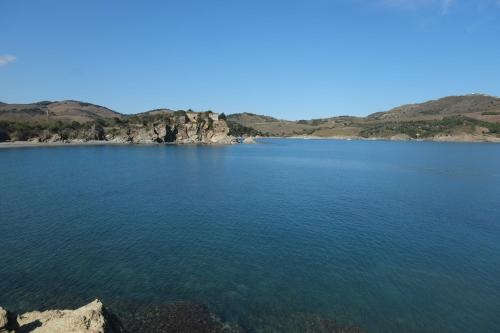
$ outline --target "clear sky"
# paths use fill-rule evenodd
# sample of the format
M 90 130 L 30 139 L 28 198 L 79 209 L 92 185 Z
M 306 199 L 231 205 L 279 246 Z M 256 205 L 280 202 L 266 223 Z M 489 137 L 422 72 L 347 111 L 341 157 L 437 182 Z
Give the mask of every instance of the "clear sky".
M 160 107 L 177 109 L 212 110 L 225 113 L 252 112 L 288 119 L 305 119 L 345 114 L 364 115 L 407 103 L 423 101 L 443 96 L 477 92 L 500 96 L 500 0 L 282 0 L 119 1 L 103 0 L 45 1 L 0 0 L 0 101 L 9 102 L 73 99 L 104 105 L 123 113 L 133 113 Z

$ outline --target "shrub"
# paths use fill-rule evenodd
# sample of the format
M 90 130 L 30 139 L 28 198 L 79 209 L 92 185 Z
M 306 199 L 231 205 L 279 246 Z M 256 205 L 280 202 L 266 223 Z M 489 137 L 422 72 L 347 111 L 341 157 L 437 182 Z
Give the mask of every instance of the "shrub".
M 246 135 L 251 136 L 256 136 L 258 135 L 263 136 L 265 135 L 261 132 L 253 128 L 244 126 L 240 124 L 231 121 L 227 121 L 227 122 L 229 129 L 229 135 L 238 136 L 238 137 Z
M 9 140 L 11 139 L 9 134 L 7 130 L 8 129 L 0 128 L 0 142 L 10 141 Z
M 71 125 L 70 127 L 74 130 L 76 130 L 80 128 L 81 126 L 81 124 L 77 121 L 72 121 Z

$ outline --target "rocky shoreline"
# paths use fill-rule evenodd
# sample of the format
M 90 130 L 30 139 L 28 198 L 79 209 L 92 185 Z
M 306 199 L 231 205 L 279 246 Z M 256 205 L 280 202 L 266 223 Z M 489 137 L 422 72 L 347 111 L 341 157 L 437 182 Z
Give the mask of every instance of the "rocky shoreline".
M 407 136 L 401 135 L 393 136 L 388 138 L 378 137 L 371 137 L 367 138 L 358 136 L 336 136 L 324 137 L 304 135 L 305 136 L 296 136 L 284 137 L 290 139 L 315 140 L 332 140 L 355 141 L 353 140 L 362 141 L 404 141 L 427 142 L 447 142 L 470 143 L 500 143 L 500 138 L 489 136 L 459 135 L 453 136 L 438 136 L 430 138 L 425 138 L 417 139 L 411 138 Z M 278 137 L 269 137 L 272 138 L 280 138 Z
M 239 138 L 235 137 L 231 137 L 227 140 L 223 140 L 219 142 L 179 142 L 165 142 L 143 141 L 135 142 L 131 141 L 103 140 L 90 140 L 86 141 L 82 140 L 50 141 L 39 141 L 35 140 L 27 141 L 20 141 L 0 142 L 0 149 L 6 148 L 52 147 L 83 146 L 98 146 L 109 145 L 122 146 L 134 144 L 139 145 L 177 144 L 190 145 L 202 144 L 219 145 L 237 144 L 241 143 L 246 144 L 253 144 L 257 143 L 256 138 L 252 137 Z M 406 141 L 423 142 L 438 142 L 461 143 L 500 143 L 500 138 L 468 136 L 448 136 L 420 139 L 413 139 L 408 137 L 396 136 L 389 138 L 368 138 L 352 136 L 335 136 L 329 137 L 307 136 L 291 136 L 289 137 L 266 137 L 266 139 L 288 139 L 311 140 L 328 140 L 351 141 L 397 141 L 402 142 Z
M 180 145 L 179 143 L 166 143 L 144 142 L 135 143 L 127 142 L 106 141 L 92 140 L 87 141 L 66 141 L 48 142 L 24 141 L 0 142 L 0 149 L 5 148 L 18 148 L 41 147 L 48 147 L 93 146 L 128 146 L 132 145 L 141 146 L 176 145 Z M 202 143 L 184 143 L 181 145 L 187 146 L 205 145 L 218 146 L 230 145 L 244 143 L 242 144 L 256 143 L 255 141 L 251 142 L 245 141 L 246 139 L 235 138 L 235 140 L 228 143 L 212 143 L 208 144 Z
M 85 109 L 71 109 L 80 104 L 76 102 L 62 103 L 68 109 L 59 118 L 47 109 L 47 118 L 41 118 L 40 112 L 44 113 L 40 105 L 35 109 L 8 110 L 0 113 L 6 120 L 0 119 L 0 142 L 23 142 L 48 144 L 59 143 L 72 143 L 83 144 L 88 142 L 127 143 L 141 143 L 210 144 L 234 144 L 239 142 L 238 138 L 232 134 L 225 117 L 211 111 L 202 112 L 186 111 L 172 111 L 160 110 L 129 116 L 114 114 L 108 115 L 101 110 L 97 115 Z M 73 112 L 79 112 L 93 117 L 70 121 L 67 114 Z
M 58 310 L 36 311 L 19 314 L 12 313 L 0 307 L 0 333 L 137 333 L 141 332 L 154 333 L 188 332 L 193 333 L 246 333 L 255 332 L 254 329 L 235 324 L 226 323 L 209 311 L 205 305 L 186 302 L 171 304 L 165 307 L 150 310 L 139 316 L 129 316 L 121 319 L 103 305 L 101 301 L 96 299 L 90 303 L 74 310 Z M 343 326 L 316 316 L 306 315 L 292 316 L 286 325 L 281 324 L 261 331 L 265 332 L 274 332 L 280 327 L 279 331 L 290 332 L 349 333 L 366 333 L 366 331 L 356 326 Z
M 205 306 L 196 304 L 186 303 L 174 304 L 162 310 L 153 310 L 145 315 L 129 317 L 123 322 L 103 305 L 101 301 L 96 299 L 90 303 L 74 310 L 58 310 L 36 311 L 18 314 L 11 313 L 0 307 L 0 333 L 121 333 L 144 332 L 150 333 L 173 332 L 190 332 L 237 333 L 241 331 L 226 324 L 209 312 Z
M 60 310 L 34 311 L 18 315 L 11 313 L 0 307 L 0 333 L 26 333 L 30 332 L 43 333 L 114 333 L 127 332 L 119 320 L 107 310 L 98 299 L 88 304 L 75 310 Z

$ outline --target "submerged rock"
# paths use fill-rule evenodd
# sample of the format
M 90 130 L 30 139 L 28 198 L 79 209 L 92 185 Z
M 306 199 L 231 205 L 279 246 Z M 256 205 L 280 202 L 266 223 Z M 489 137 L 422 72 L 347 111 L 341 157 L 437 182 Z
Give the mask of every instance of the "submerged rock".
M 75 310 L 59 310 L 35 311 L 17 315 L 8 312 L 0 307 L 0 333 L 143 333 L 168 333 L 172 332 L 195 333 L 248 333 L 252 332 L 273 333 L 277 332 L 298 333 L 306 332 L 323 333 L 366 333 L 366 331 L 356 326 L 339 325 L 336 321 L 319 315 L 303 313 L 291 313 L 285 317 L 281 316 L 277 317 L 269 316 L 254 318 L 251 323 L 240 320 L 236 323 L 224 321 L 209 311 L 208 307 L 202 304 L 187 302 L 172 303 L 157 307 L 151 308 L 140 307 L 133 311 L 126 311 L 121 314 L 120 320 L 105 308 L 98 299 L 88 304 Z
M 259 331 L 263 333 L 285 332 L 290 333 L 312 332 L 317 333 L 368 333 L 363 329 L 356 326 L 339 323 L 333 318 L 327 316 L 310 313 L 302 313 L 291 313 L 284 317 L 277 317 L 273 318 L 272 316 L 263 318 L 262 327 Z
M 124 322 L 129 332 L 137 332 L 160 333 L 169 332 L 204 333 L 246 333 L 241 327 L 225 323 L 209 311 L 205 305 L 187 302 L 171 304 L 163 307 L 152 309 L 141 315 L 137 315 L 132 318 L 125 319 Z

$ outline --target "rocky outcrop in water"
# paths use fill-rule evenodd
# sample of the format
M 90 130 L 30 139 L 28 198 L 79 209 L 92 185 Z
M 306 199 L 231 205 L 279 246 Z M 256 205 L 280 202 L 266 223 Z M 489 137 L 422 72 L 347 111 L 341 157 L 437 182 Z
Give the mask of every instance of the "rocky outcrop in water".
M 244 144 L 255 144 L 256 142 L 254 138 L 252 137 L 246 137 L 243 141 Z
M 18 315 L 8 312 L 0 307 L 0 333 L 136 333 L 140 332 L 155 333 L 181 332 L 192 333 L 245 333 L 241 329 L 224 323 L 210 312 L 205 305 L 190 303 L 181 303 L 171 304 L 163 308 L 158 308 L 147 310 L 141 315 L 129 316 L 125 318 L 126 328 L 119 319 L 108 311 L 98 299 L 88 304 L 75 310 L 59 310 L 35 311 Z
M 9 332 L 7 326 L 9 321 L 8 318 L 8 314 L 6 310 L 1 307 L 0 308 L 0 333 L 7 333 Z
M 0 333 L 98 333 L 121 333 L 126 332 L 118 319 L 108 312 L 99 300 L 96 300 L 76 310 L 51 310 L 40 312 L 38 311 L 30 312 L 15 316 L 0 308 Z

